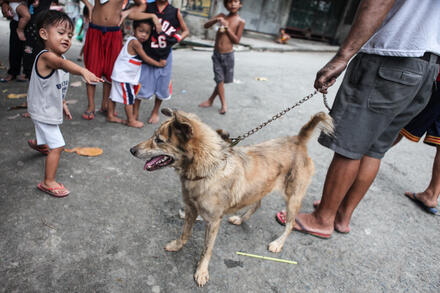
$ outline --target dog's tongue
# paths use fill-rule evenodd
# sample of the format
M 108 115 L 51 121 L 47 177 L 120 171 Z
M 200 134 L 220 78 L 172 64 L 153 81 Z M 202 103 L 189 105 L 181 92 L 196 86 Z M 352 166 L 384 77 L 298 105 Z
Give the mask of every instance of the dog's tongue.
M 144 167 L 144 171 L 145 170 L 151 171 L 154 170 L 157 163 L 165 157 L 163 155 L 152 158 L 151 160 L 147 161 Z

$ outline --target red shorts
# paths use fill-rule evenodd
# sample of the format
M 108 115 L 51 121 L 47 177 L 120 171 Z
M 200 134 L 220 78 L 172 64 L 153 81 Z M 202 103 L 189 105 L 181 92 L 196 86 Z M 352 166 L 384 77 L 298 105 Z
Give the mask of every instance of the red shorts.
M 111 82 L 111 77 L 114 64 L 123 46 L 123 38 L 122 33 L 119 27 L 106 27 L 95 25 L 91 23 L 88 29 L 84 49 L 84 62 L 86 68 L 98 77 L 103 77 L 109 82 Z

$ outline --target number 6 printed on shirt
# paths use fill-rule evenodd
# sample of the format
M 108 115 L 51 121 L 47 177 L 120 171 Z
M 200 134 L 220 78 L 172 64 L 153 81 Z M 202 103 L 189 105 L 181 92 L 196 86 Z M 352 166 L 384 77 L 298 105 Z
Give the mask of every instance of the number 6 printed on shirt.
M 166 39 L 166 35 L 161 35 L 159 36 L 158 37 L 157 42 L 154 40 L 152 40 L 151 45 L 152 48 L 166 48 L 167 44 Z

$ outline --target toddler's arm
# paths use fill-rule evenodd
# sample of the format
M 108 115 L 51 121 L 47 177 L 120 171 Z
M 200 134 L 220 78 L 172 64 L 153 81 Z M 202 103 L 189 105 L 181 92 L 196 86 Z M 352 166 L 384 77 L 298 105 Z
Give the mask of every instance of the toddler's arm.
M 160 67 L 164 67 L 166 64 L 166 60 L 163 60 L 157 61 L 147 55 L 142 47 L 142 44 L 137 40 L 133 40 L 135 39 L 131 40 L 129 46 L 132 46 L 133 49 L 140 58 L 145 62 L 153 66 Z
M 63 110 L 68 120 L 72 120 L 72 116 L 65 100 L 63 100 Z
M 123 15 L 128 14 L 124 17 L 127 17 L 133 20 L 137 20 L 150 19 L 152 20 L 158 33 L 162 31 L 162 26 L 160 22 L 158 17 L 155 14 L 142 12 L 138 7 L 133 7 L 123 12 Z
M 48 52 L 41 55 L 40 57 L 43 64 L 41 64 L 49 69 L 63 69 L 75 75 L 81 75 L 85 80 L 88 83 L 104 82 L 104 80 L 95 76 L 92 72 L 78 65 L 73 62 L 63 58 L 51 52 Z

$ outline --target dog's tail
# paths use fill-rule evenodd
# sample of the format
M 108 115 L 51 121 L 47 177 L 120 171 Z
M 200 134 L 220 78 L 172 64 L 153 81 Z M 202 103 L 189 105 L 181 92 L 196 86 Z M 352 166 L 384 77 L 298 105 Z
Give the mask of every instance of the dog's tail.
M 313 133 L 313 132 L 318 125 L 319 130 L 320 129 L 325 133 L 329 135 L 333 135 L 334 134 L 334 130 L 333 119 L 327 114 L 323 112 L 318 112 L 311 118 L 309 122 L 304 125 L 301 129 L 298 135 L 299 140 L 300 144 L 306 145 Z

